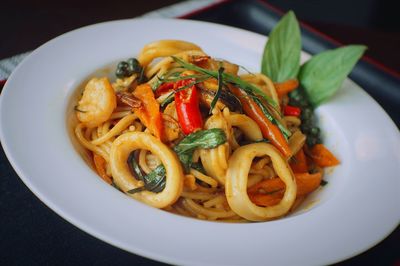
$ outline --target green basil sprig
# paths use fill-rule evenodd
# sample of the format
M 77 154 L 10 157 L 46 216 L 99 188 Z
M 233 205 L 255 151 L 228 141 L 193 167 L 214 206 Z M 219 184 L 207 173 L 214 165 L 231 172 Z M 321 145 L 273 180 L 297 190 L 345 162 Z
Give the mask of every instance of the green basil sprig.
M 304 88 L 311 104 L 315 107 L 326 101 L 329 98 L 339 89 L 344 80 L 350 72 L 366 50 L 366 46 L 360 45 L 350 45 L 331 50 L 326 51 L 314 56 L 301 67 L 299 75 L 300 83 Z
M 311 104 L 315 107 L 324 102 L 334 94 L 340 87 L 344 80 L 351 71 L 354 66 L 366 50 L 366 46 L 360 45 L 350 45 L 331 50 L 326 51 L 316 55 L 300 67 L 300 62 L 301 40 L 299 25 L 293 11 L 289 11 L 278 23 L 271 33 L 265 46 L 261 65 L 262 69 L 262 73 L 268 76 L 275 82 L 282 82 L 289 79 L 297 78 L 302 86 L 305 90 Z
M 264 49 L 262 61 L 262 67 L 261 72 L 276 82 L 282 82 L 289 79 L 296 78 L 299 70 L 300 64 L 301 42 L 301 38 L 299 24 L 293 11 L 289 11 L 279 22 L 270 34 Z
M 206 130 L 199 130 L 187 136 L 178 144 L 173 149 L 177 154 L 187 173 L 190 169 L 192 164 L 192 158 L 194 150 L 198 148 L 207 149 L 215 148 L 227 141 L 226 136 L 223 130 L 218 128 L 214 128 Z M 144 182 L 144 186 L 129 190 L 127 193 L 134 194 L 146 190 L 158 193 L 164 189 L 166 184 L 166 170 L 162 164 L 158 166 L 151 172 L 147 175 L 143 175 L 141 170 L 134 157 L 133 153 L 129 156 L 128 161 L 132 171 L 136 177 Z

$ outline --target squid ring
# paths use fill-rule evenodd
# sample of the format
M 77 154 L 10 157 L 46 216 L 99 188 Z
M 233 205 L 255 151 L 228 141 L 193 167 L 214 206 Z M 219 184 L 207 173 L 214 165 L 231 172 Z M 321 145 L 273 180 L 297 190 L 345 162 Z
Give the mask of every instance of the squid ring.
M 255 143 L 243 146 L 234 151 L 229 160 L 226 176 L 225 191 L 229 205 L 233 211 L 243 218 L 254 221 L 263 221 L 279 217 L 285 215 L 291 208 L 296 198 L 297 188 L 294 176 L 286 160 L 273 145 L 265 143 Z M 275 171 L 281 180 L 285 183 L 286 187 L 284 195 L 282 199 L 277 205 L 266 207 L 260 207 L 251 202 L 247 193 L 247 186 L 248 176 L 252 161 L 256 157 L 265 155 L 270 156 Z
M 113 142 L 110 154 L 110 164 L 113 178 L 115 183 L 128 195 L 151 206 L 158 208 L 164 208 L 174 203 L 179 197 L 182 191 L 183 187 L 184 174 L 179 160 L 173 151 L 155 137 L 147 133 L 141 132 L 129 132 L 121 135 Z M 164 190 L 159 193 L 155 193 L 148 191 L 144 191 L 133 194 L 126 193 L 130 190 L 142 186 L 143 182 L 134 178 L 127 163 L 128 158 L 131 152 L 140 149 L 145 149 L 156 155 L 160 159 L 166 170 L 166 184 Z

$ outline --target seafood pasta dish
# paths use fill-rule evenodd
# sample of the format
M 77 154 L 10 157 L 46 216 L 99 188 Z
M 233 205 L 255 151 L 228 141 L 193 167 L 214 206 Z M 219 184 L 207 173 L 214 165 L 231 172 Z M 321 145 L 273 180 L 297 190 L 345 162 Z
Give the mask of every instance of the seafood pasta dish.
M 295 210 L 308 195 L 324 184 L 324 168 L 340 164 L 337 158 L 322 144 L 320 129 L 316 126 L 312 108 L 303 89 L 296 78 L 277 82 L 264 74 L 250 72 L 232 62 L 210 56 L 194 43 L 178 40 L 161 40 L 145 45 L 139 54 L 117 64 L 114 80 L 104 77 L 92 77 L 81 89 L 82 93 L 76 101 L 75 111 L 78 122 L 74 129 L 76 137 L 91 159 L 93 168 L 104 181 L 132 198 L 159 209 L 182 215 L 206 220 L 223 221 L 265 221 L 280 218 Z

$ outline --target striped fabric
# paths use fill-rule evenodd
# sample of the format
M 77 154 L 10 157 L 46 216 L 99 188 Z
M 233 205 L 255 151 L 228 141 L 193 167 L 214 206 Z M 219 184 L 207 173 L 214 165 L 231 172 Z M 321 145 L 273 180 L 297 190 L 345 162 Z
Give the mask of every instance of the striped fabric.
M 182 16 L 196 10 L 204 8 L 208 6 L 222 1 L 220 0 L 189 0 L 191 1 L 186 1 L 169 6 L 147 13 L 140 17 L 165 18 L 170 18 Z M 0 60 L 0 81 L 7 79 L 10 74 L 25 57 L 31 53 L 31 51 Z

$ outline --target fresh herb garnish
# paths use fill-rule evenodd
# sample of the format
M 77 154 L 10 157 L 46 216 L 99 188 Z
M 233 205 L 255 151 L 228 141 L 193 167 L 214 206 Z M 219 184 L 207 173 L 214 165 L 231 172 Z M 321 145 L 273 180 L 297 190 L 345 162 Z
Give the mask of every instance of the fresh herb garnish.
M 186 172 L 189 172 L 192 162 L 192 158 L 194 150 L 199 148 L 206 149 L 214 148 L 226 142 L 226 136 L 223 130 L 218 128 L 212 128 L 214 129 L 200 130 L 195 132 L 187 136 L 178 144 L 173 148 L 184 167 Z M 132 152 L 128 159 L 130 167 L 136 178 L 144 182 L 144 186 L 133 189 L 128 191 L 129 194 L 133 194 L 145 190 L 151 191 L 156 193 L 160 192 L 164 189 L 166 181 L 166 170 L 162 164 L 158 166 L 151 172 L 147 175 L 143 175 L 139 166 L 136 161 L 133 153 Z
M 128 163 L 132 172 L 133 172 L 136 178 L 144 182 L 144 186 L 135 188 L 128 191 L 126 191 L 130 194 L 132 194 L 146 190 L 151 191 L 157 193 L 163 190 L 165 186 L 165 169 L 163 165 L 158 166 L 151 172 L 147 175 L 143 175 L 142 171 L 135 158 L 134 152 L 132 152 L 128 158 Z
M 279 22 L 270 34 L 264 49 L 262 61 L 262 68 L 261 72 L 276 82 L 282 82 L 289 79 L 296 78 L 299 70 L 300 64 L 301 40 L 299 24 L 293 11 L 289 11 Z
M 258 95 L 265 99 L 269 104 L 275 108 L 278 108 L 278 104 L 272 98 L 265 94 L 262 90 L 255 86 L 243 80 L 239 77 L 235 76 L 225 72 L 226 73 L 222 73 L 222 79 L 227 83 L 232 83 L 236 85 L 245 91 L 249 94 L 254 95 Z M 174 60 L 176 62 L 186 69 L 196 71 L 207 75 L 216 79 L 218 79 L 218 71 L 215 71 L 202 68 L 187 62 L 181 59 L 174 56 L 171 56 Z
M 261 65 L 262 69 L 262 73 L 268 76 L 275 82 L 283 82 L 289 79 L 297 78 L 302 86 L 305 90 L 311 104 L 316 107 L 332 96 L 339 88 L 356 63 L 361 57 L 367 48 L 362 45 L 349 45 L 332 50 L 326 51 L 314 56 L 308 61 L 300 67 L 301 38 L 300 33 L 299 24 L 293 11 L 289 11 L 278 23 L 271 33 L 265 46 Z
M 291 132 L 278 120 L 274 117 L 272 116 L 268 110 L 264 105 L 260 99 L 258 97 L 252 96 L 253 101 L 259 106 L 263 113 L 267 118 L 269 120 L 278 127 L 286 139 L 287 139 L 291 136 Z
M 201 130 L 197 131 L 185 137 L 179 144 L 174 147 L 174 151 L 177 153 L 179 157 L 187 172 L 190 168 L 192 161 L 192 157 L 194 150 L 199 148 L 204 149 L 209 149 L 214 148 L 226 142 L 226 136 L 223 130 L 218 128 L 211 128 L 213 129 Z
M 218 82 L 218 88 L 216 93 L 210 105 L 210 109 L 209 114 L 211 114 L 221 94 L 223 86 L 224 85 L 222 75 L 224 71 L 224 68 L 222 67 L 221 66 L 218 70 L 218 74 L 217 78 Z
M 199 78 L 188 84 L 176 90 L 171 92 L 162 102 L 160 105 L 162 109 L 163 108 L 165 107 L 174 100 L 174 94 L 178 92 L 189 88 L 201 82 L 203 82 L 209 78 L 204 76 L 200 78 Z M 187 75 L 184 79 L 188 79 Z
M 326 51 L 314 56 L 301 67 L 299 75 L 299 79 L 301 84 L 304 88 L 311 103 L 315 107 L 326 101 L 329 98 L 339 89 L 344 80 L 350 72 L 366 50 L 366 46 L 360 45 L 351 45 L 343 47 L 332 50 Z

